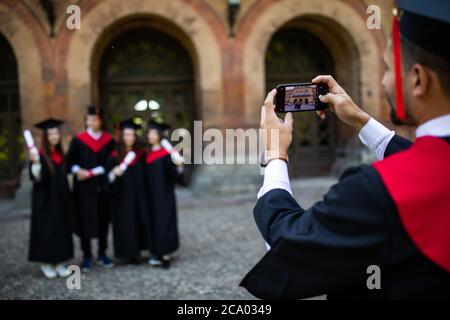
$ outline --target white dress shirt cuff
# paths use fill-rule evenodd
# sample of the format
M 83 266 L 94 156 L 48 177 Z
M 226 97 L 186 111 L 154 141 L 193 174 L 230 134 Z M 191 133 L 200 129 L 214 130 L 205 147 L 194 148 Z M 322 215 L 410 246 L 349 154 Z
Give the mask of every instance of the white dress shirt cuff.
M 73 165 L 71 168 L 72 175 L 73 173 L 74 175 L 78 173 L 81 169 L 81 167 L 77 165 Z
M 376 159 L 380 160 L 384 158 L 384 154 L 387 147 L 391 139 L 394 137 L 395 133 L 394 131 L 390 130 L 386 127 L 373 118 L 370 118 L 367 124 L 360 130 L 359 137 L 362 143 L 368 147 L 371 152 L 375 155 Z
M 278 159 L 270 161 L 266 168 L 265 168 L 263 185 L 259 192 L 257 196 L 258 199 L 268 192 L 274 189 L 283 189 L 287 191 L 292 195 L 292 191 L 289 179 L 287 165 L 285 161 Z

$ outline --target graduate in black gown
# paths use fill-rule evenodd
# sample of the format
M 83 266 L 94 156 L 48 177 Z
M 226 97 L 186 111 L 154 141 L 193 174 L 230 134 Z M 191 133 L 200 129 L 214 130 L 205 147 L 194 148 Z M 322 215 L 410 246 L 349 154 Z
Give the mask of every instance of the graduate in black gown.
M 270 92 L 262 109 L 261 127 L 268 130 L 279 130 L 279 141 L 266 140 L 267 156 L 263 163 L 266 167 L 264 182 L 254 209 L 255 221 L 270 250 L 245 277 L 241 284 L 257 297 L 268 299 L 299 299 L 327 293 L 329 298 L 409 299 L 450 299 L 450 199 L 447 194 L 450 189 L 450 55 L 450 43 L 442 40 L 441 35 L 450 33 L 450 3 L 442 1 L 411 1 L 398 1 L 401 20 L 394 20 L 393 37 L 386 50 L 384 59 L 387 67 L 383 83 L 391 105 L 393 123 L 416 126 L 416 140 L 412 142 L 395 134 L 359 108 L 331 76 L 319 76 L 312 82 L 328 84 L 331 92 L 321 98 L 339 118 L 359 131 L 359 136 L 379 160 L 371 165 L 364 165 L 347 170 L 321 200 L 309 208 L 304 208 L 293 198 L 286 165 L 289 160 L 286 153 L 292 138 L 293 114 L 287 114 L 283 123 L 274 112 L 273 101 L 277 90 Z M 403 65 L 399 64 L 399 55 L 403 56 Z M 395 34 L 398 26 L 402 35 Z M 318 112 L 323 119 L 325 112 Z
M 66 277 L 71 274 L 62 263 L 69 260 L 73 257 L 73 250 L 71 220 L 69 202 L 69 190 L 64 160 L 64 155 L 61 143 L 61 133 L 59 127 L 63 122 L 55 119 L 49 119 L 35 125 L 43 131 L 42 140 L 42 147 L 37 156 L 30 152 L 30 177 L 33 182 L 31 224 L 29 248 L 29 261 L 42 263 L 41 270 L 47 278 Z
M 137 139 L 136 131 L 140 129 L 140 125 L 135 124 L 132 118 L 131 119 L 120 122 L 120 137 L 115 149 L 108 159 L 107 164 L 108 179 L 111 198 L 111 208 L 113 227 L 114 250 L 116 258 L 127 260 L 128 263 L 135 263 L 139 262 L 140 254 L 141 250 L 150 249 L 151 235 L 148 208 L 147 195 L 144 172 L 144 155 L 142 147 Z
M 90 271 L 92 264 L 91 239 L 98 238 L 98 250 L 97 263 L 105 268 L 109 268 L 113 267 L 113 263 L 106 254 L 108 229 L 110 221 L 109 207 L 109 199 L 105 189 L 107 181 L 105 175 L 105 166 L 108 157 L 114 149 L 115 143 L 110 134 L 105 131 L 105 123 L 100 109 L 93 107 L 89 107 L 86 116 L 86 130 L 78 134 L 72 139 L 67 156 L 67 167 L 74 176 L 73 198 L 75 210 L 76 232 L 80 237 L 83 254 L 83 261 L 80 266 L 83 271 Z
M 168 268 L 170 265 L 170 254 L 177 250 L 179 246 L 179 239 L 177 221 L 177 211 L 175 193 L 175 183 L 184 184 L 183 173 L 183 166 L 181 162 L 175 164 L 172 160 L 171 153 L 161 146 L 161 140 L 166 137 L 169 126 L 164 124 L 151 121 L 148 133 L 148 142 L 150 146 L 145 158 L 145 173 L 149 203 L 150 220 L 152 233 L 151 257 L 148 263 L 153 266 L 162 266 Z

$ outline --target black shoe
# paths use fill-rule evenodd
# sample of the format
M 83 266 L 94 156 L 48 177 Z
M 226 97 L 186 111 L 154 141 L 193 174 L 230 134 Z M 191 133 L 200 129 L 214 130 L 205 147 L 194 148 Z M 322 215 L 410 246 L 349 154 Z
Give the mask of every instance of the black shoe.
M 114 264 L 111 259 L 110 259 L 105 255 L 103 255 L 98 257 L 97 262 L 98 265 L 103 267 L 109 269 L 114 267 Z
M 81 264 L 80 263 L 80 268 L 82 272 L 89 272 L 91 270 L 92 266 L 92 259 L 90 258 L 84 258 Z
M 169 269 L 171 265 L 171 260 L 169 260 L 163 259 L 162 262 L 163 262 L 162 264 L 162 268 L 165 269 Z

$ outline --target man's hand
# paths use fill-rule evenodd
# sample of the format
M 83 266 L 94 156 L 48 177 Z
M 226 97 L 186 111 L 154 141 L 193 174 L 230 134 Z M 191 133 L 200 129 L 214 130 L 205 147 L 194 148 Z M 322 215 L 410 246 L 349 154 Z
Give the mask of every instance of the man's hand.
M 321 75 L 313 79 L 312 82 L 317 84 L 320 83 L 324 83 L 328 85 L 329 89 L 329 94 L 319 97 L 322 103 L 330 104 L 330 111 L 334 112 L 337 116 L 340 119 L 354 128 L 358 131 L 370 120 L 370 116 L 358 107 L 343 89 L 338 84 L 332 76 L 328 75 Z M 327 110 L 323 111 L 317 111 L 317 113 L 321 119 L 325 119 Z
M 89 172 L 90 171 L 88 171 L 84 169 L 80 169 L 76 174 L 77 178 L 79 181 L 83 181 L 89 179 L 91 176 Z
M 266 150 L 267 151 L 272 154 L 287 154 L 287 151 L 292 141 L 293 121 L 292 113 L 287 113 L 284 120 L 278 118 L 274 110 L 275 108 L 273 102 L 277 92 L 274 88 L 267 96 L 264 105 L 261 109 L 261 117 L 260 128 L 267 131 L 263 134 L 263 140 Z

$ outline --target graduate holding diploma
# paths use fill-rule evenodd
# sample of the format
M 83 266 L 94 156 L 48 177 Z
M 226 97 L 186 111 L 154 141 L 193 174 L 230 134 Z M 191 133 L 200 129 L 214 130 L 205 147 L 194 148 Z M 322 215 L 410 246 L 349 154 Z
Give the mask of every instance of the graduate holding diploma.
M 113 263 L 106 254 L 108 229 L 110 220 L 109 211 L 109 200 L 106 191 L 105 165 L 108 157 L 114 149 L 115 143 L 110 134 L 104 131 L 104 122 L 101 110 L 94 107 L 89 107 L 86 116 L 86 130 L 78 134 L 72 139 L 67 156 L 67 163 L 68 169 L 74 176 L 74 200 L 76 223 L 76 232 L 80 237 L 83 254 L 83 261 L 80 266 L 83 272 L 90 271 L 92 264 L 91 239 L 98 238 L 99 245 L 98 250 L 97 263 L 105 268 L 109 268 L 113 267 Z
M 143 153 L 137 140 L 136 131 L 141 127 L 133 122 L 133 118 L 120 123 L 120 137 L 115 149 L 108 159 L 107 164 L 108 179 L 111 198 L 111 208 L 113 227 L 114 249 L 116 258 L 127 260 L 128 263 L 135 263 L 139 262 L 140 254 L 141 250 L 150 249 L 151 232 L 148 211 L 148 206 L 144 172 Z
M 69 205 L 69 190 L 64 160 L 64 155 L 61 144 L 61 133 L 59 127 L 63 122 L 55 119 L 49 119 L 35 125 L 43 131 L 42 138 L 42 147 L 38 153 L 29 130 L 24 133 L 27 144 L 30 150 L 30 177 L 33 182 L 31 224 L 29 248 L 29 261 L 41 263 L 41 269 L 46 278 L 66 277 L 71 274 L 62 263 L 69 260 L 73 257 L 73 249 L 70 210 Z
M 153 266 L 162 266 L 168 268 L 170 265 L 170 254 L 178 249 L 179 243 L 176 201 L 174 188 L 176 183 L 184 184 L 183 173 L 183 164 L 181 157 L 175 156 L 174 159 L 181 159 L 178 163 L 174 163 L 172 159 L 172 152 L 167 150 L 161 145 L 161 141 L 165 138 L 170 127 L 168 125 L 151 121 L 150 124 L 147 138 L 150 146 L 145 159 L 145 174 L 147 185 L 147 191 L 150 204 L 150 210 L 152 234 L 151 258 L 148 263 Z

